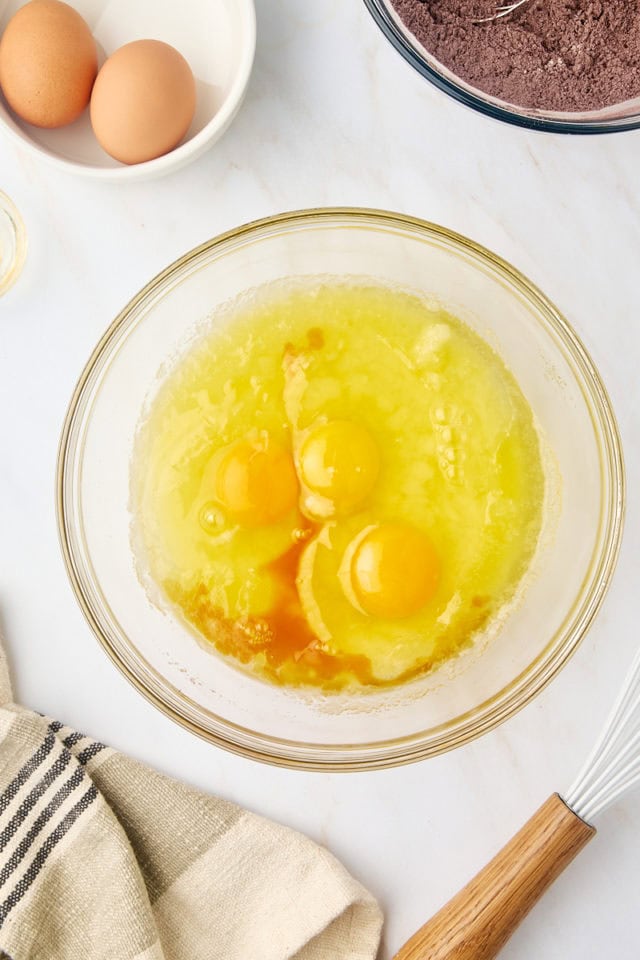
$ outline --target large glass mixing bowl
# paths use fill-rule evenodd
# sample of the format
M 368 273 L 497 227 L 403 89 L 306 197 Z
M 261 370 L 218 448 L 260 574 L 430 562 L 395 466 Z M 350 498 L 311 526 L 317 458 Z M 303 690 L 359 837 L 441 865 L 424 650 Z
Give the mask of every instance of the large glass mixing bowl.
M 335 770 L 383 767 L 433 755 L 463 743 L 496 726 L 529 701 L 554 676 L 580 642 L 602 602 L 615 566 L 623 518 L 623 462 L 615 419 L 598 373 L 572 328 L 545 296 L 512 266 L 470 240 L 423 221 L 380 211 L 329 209 L 284 214 L 238 228 L 197 247 L 151 281 L 120 313 L 94 351 L 74 393 L 63 431 L 59 461 L 59 530 L 69 575 L 85 615 L 110 657 L 144 695 L 187 728 L 237 753 L 282 765 Z M 130 461 L 140 415 L 162 379 L 162 370 L 179 355 L 203 323 L 215 322 L 216 308 L 258 286 L 291 277 L 363 277 L 433 296 L 474 328 L 497 349 L 518 380 L 553 455 L 555 475 L 561 478 L 561 497 L 551 497 L 541 540 L 521 602 L 504 617 L 489 643 L 479 643 L 447 667 L 397 688 L 360 695 L 311 693 L 273 686 L 243 672 L 199 644 L 175 612 L 151 602 L 137 575 L 130 540 Z

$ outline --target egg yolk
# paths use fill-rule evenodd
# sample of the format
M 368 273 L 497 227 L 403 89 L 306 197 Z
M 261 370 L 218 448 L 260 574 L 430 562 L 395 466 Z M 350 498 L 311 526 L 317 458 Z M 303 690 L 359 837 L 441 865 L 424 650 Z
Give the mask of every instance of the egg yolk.
M 297 477 L 292 457 L 288 451 L 270 440 L 262 444 L 253 444 L 245 439 L 228 446 L 218 457 L 215 466 L 215 498 L 230 518 L 245 527 L 260 527 L 276 523 L 292 511 L 296 505 L 299 491 Z
M 335 420 L 313 428 L 304 441 L 299 451 L 299 464 L 302 481 L 312 492 L 330 501 L 335 512 L 346 513 L 363 502 L 371 491 L 377 479 L 380 465 L 378 450 L 372 438 L 365 428 L 355 422 Z
M 438 583 L 440 566 L 437 554 L 429 538 L 413 527 L 401 524 L 384 524 L 372 528 L 357 544 L 350 562 L 350 573 L 352 592 L 360 608 L 369 615 L 383 619 L 408 618 L 422 609 L 435 592 Z

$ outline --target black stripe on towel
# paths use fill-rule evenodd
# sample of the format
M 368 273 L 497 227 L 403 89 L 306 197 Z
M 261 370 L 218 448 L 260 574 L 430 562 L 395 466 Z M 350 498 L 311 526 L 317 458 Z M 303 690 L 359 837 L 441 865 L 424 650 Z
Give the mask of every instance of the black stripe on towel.
M 105 744 L 95 741 L 76 755 L 76 759 L 80 764 L 85 765 L 96 755 L 104 749 L 105 749 Z
M 25 855 L 38 835 L 49 822 L 55 812 L 84 779 L 85 775 L 83 768 L 78 767 L 71 776 L 56 793 L 50 802 L 43 809 L 16 848 L 9 859 L 5 862 L 0 872 L 0 887 L 3 885 L 23 860 Z
M 23 801 L 9 822 L 0 834 L 0 852 L 4 848 L 42 796 L 55 780 L 63 771 L 72 759 L 69 751 L 64 751 L 56 760 Z
M 16 795 L 27 780 L 49 754 L 53 748 L 56 740 L 53 730 L 53 724 L 49 724 L 49 732 L 37 750 L 21 769 L 16 776 L 10 783 L 0 797 L 0 815 L 6 810 L 12 800 Z
M 0 906 L 0 928 L 11 911 L 20 901 L 36 878 L 55 846 L 59 843 L 82 814 L 98 796 L 97 789 L 93 783 L 89 788 L 71 809 L 47 838 L 38 851 L 28 869 L 11 893 Z
M 70 748 L 74 746 L 83 739 L 85 739 L 85 735 L 81 733 L 77 732 L 73 732 L 63 739 L 62 742 L 65 747 Z

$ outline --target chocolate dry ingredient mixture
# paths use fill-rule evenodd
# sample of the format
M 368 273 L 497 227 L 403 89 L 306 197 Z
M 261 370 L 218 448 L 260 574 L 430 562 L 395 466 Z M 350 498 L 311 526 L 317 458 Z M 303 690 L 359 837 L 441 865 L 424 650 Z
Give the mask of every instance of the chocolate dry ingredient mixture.
M 578 111 L 599 109 L 640 95 L 640 0 L 531 0 L 509 16 L 490 23 L 478 24 L 472 20 L 494 14 L 501 0 L 391 0 L 397 13 L 419 42 L 438 60 L 466 82 L 493 96 L 516 105 L 558 111 Z

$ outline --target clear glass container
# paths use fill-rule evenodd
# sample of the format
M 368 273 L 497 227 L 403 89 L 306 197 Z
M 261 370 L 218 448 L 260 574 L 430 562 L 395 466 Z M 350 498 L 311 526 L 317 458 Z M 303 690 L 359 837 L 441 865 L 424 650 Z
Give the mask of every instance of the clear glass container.
M 587 134 L 611 133 L 635 129 L 640 126 L 640 97 L 597 110 L 578 112 L 557 112 L 519 106 L 497 99 L 472 86 L 453 73 L 424 48 L 404 24 L 396 12 L 391 0 L 364 0 L 366 6 L 387 39 L 414 69 L 435 86 L 456 100 L 492 118 L 530 129 L 556 133 Z
M 58 516 L 62 547 L 72 584 L 90 625 L 114 662 L 145 696 L 187 728 L 235 752 L 277 764 L 319 769 L 348 770 L 388 766 L 436 754 L 472 739 L 506 719 L 538 693 L 575 650 L 601 604 L 613 572 L 622 529 L 624 490 L 622 453 L 614 416 L 598 372 L 572 328 L 548 299 L 512 266 L 468 239 L 426 222 L 380 211 L 329 209 L 286 214 L 243 226 L 197 247 L 151 281 L 120 313 L 97 346 L 80 379 L 65 422 L 59 457 Z M 368 278 L 434 297 L 475 329 L 497 349 L 518 380 L 551 450 L 563 491 L 545 513 L 544 531 L 520 603 L 492 626 L 491 634 L 449 665 L 402 686 L 372 693 L 325 695 L 273 686 L 246 673 L 201 646 L 174 611 L 151 602 L 137 575 L 131 546 L 130 465 L 135 435 L 144 408 L 162 380 L 162 371 L 215 316 L 217 307 L 261 285 L 291 277 L 323 276 Z
M 13 285 L 22 269 L 26 255 L 27 240 L 23 222 L 15 206 L 7 195 L 0 191 L 0 296 L 4 293 Z

